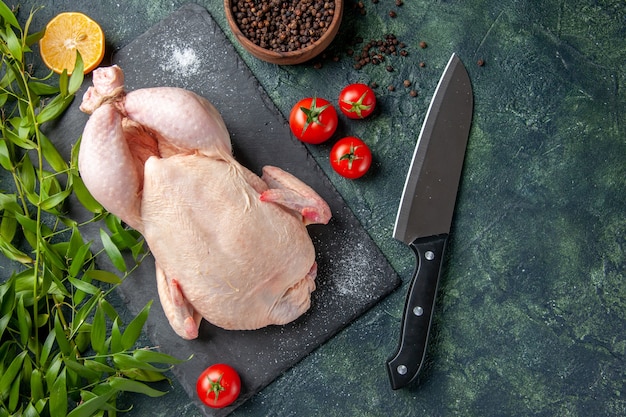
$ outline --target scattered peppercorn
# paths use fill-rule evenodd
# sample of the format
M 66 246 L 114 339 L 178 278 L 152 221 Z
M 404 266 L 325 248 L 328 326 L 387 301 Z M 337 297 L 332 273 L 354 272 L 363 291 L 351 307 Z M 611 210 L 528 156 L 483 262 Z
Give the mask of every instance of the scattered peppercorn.
M 396 6 L 400 7 L 401 6 L 403 5 L 403 1 L 401 0 L 396 0 L 395 2 Z
M 374 89 L 378 87 L 378 84 L 375 82 L 371 82 L 370 85 L 370 87 Z
M 392 18 L 396 18 L 397 16 L 396 12 L 392 10 L 392 11 L 389 12 L 389 16 Z
M 407 88 L 411 86 L 411 81 L 407 79 L 408 80 L 404 80 L 403 84 L 405 88 L 406 87 Z
M 388 65 L 387 67 L 386 65 L 386 70 L 389 72 L 393 72 L 394 70 L 394 68 L 392 66 Z
M 387 90 L 391 92 L 394 91 L 395 91 L 395 87 L 393 85 L 389 85 L 387 88 Z
M 398 50 L 405 47 L 404 43 L 399 42 L 395 35 L 391 34 L 386 34 L 383 39 L 373 39 L 362 45 L 360 52 L 350 49 L 351 51 L 348 55 L 353 56 L 355 61 L 355 68 L 360 69 L 368 64 L 378 65 L 382 63 L 386 60 L 385 56 L 397 56 L 398 54 L 404 57 L 409 54 L 403 49 Z M 363 39 L 360 37 L 356 37 L 348 43 L 352 46 L 363 43 Z
M 311 45 L 321 38 L 332 22 L 335 11 L 335 2 L 327 0 L 312 0 L 305 2 L 297 0 L 238 0 L 233 3 L 232 9 L 237 25 L 242 32 L 250 41 L 263 48 L 279 52 L 286 52 L 298 50 Z
M 425 67 L 426 66 L 425 62 L 420 62 L 419 65 L 421 67 Z
M 366 11 L 365 6 L 363 1 L 358 1 L 353 7 L 357 9 L 361 15 L 365 15 L 366 13 Z
M 483 59 L 479 59 L 477 63 L 477 65 L 482 67 L 483 66 L 485 65 L 485 61 Z
M 412 97 L 417 97 L 418 94 L 416 90 L 410 90 L 409 95 Z
M 425 41 L 421 41 L 419 44 L 420 48 L 424 49 L 427 48 L 427 43 Z

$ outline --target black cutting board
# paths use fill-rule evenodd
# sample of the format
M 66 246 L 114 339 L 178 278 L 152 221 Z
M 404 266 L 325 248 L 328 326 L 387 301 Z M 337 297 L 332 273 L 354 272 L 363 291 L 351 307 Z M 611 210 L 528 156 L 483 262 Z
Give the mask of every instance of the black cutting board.
M 227 414 L 314 350 L 396 288 L 401 283 L 397 275 L 302 143 L 293 138 L 286 122 L 206 9 L 193 3 L 184 6 L 112 56 L 112 61 L 124 70 L 127 90 L 159 86 L 176 86 L 191 90 L 209 99 L 221 113 L 230 132 L 235 155 L 240 162 L 258 174 L 264 165 L 274 165 L 292 173 L 311 186 L 329 203 L 334 217 L 329 224 L 308 226 L 317 251 L 318 273 L 317 288 L 312 297 L 312 308 L 295 322 L 284 326 L 272 326 L 256 331 L 225 331 L 203 321 L 198 340 L 184 341 L 172 331 L 158 301 L 153 261 L 149 258 L 120 288 L 120 293 L 130 312 L 136 314 L 149 300 L 155 300 L 147 325 L 148 337 L 163 351 L 179 358 L 194 358 L 174 368 L 174 373 L 185 390 L 207 416 L 222 416 Z M 195 397 L 195 382 L 203 368 L 217 362 L 229 363 L 241 373 L 243 389 L 239 400 L 230 408 L 215 410 L 202 406 Z M 87 78 L 77 98 L 62 119 L 47 132 L 65 156 L 81 133 L 87 118 L 78 108 L 80 95 L 92 82 Z M 87 239 L 99 242 L 99 224 L 82 231 Z M 91 215 L 76 205 L 72 207 L 72 216 L 78 220 L 87 218 Z

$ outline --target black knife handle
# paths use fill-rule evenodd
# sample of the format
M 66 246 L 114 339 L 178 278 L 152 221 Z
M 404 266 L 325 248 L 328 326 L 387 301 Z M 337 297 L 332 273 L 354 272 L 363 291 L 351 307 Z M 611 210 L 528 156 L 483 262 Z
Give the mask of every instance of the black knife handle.
M 415 239 L 410 245 L 417 257 L 417 264 L 410 283 L 403 314 L 399 346 L 396 354 L 387 361 L 387 368 L 392 388 L 395 390 L 403 387 L 410 383 L 417 375 L 421 368 L 425 355 L 433 314 L 438 284 L 448 233 L 424 238 Z

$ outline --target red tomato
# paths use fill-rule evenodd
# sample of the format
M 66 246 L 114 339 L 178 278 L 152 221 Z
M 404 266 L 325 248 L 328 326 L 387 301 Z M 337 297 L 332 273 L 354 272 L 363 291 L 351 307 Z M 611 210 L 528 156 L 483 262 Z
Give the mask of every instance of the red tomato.
M 300 99 L 293 107 L 291 111 L 289 121 L 290 127 L 294 135 L 299 139 L 304 142 L 312 144 L 319 144 L 329 139 L 334 133 L 337 127 L 338 121 L 337 113 L 333 105 L 328 101 L 322 98 L 313 98 Z
M 196 385 L 196 391 L 201 401 L 206 405 L 213 408 L 223 408 L 233 403 L 239 396 L 241 389 L 241 381 L 239 375 L 231 366 L 224 364 L 214 364 L 205 369 L 198 378 Z
M 360 138 L 350 136 L 340 139 L 332 148 L 330 154 L 330 162 L 333 169 L 342 176 L 351 179 L 355 179 L 364 175 L 370 167 L 372 162 L 372 155 L 368 146 Z
M 352 119 L 361 119 L 367 117 L 374 111 L 376 104 L 376 97 L 374 92 L 370 87 L 365 84 L 359 83 L 355 83 L 347 86 L 342 90 L 339 96 L 339 107 L 343 114 Z

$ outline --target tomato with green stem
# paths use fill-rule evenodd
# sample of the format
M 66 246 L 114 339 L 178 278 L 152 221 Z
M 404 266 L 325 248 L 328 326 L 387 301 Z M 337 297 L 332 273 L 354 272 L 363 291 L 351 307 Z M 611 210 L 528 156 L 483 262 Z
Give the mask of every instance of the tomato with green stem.
M 319 144 L 329 139 L 334 133 L 338 124 L 338 118 L 337 113 L 333 105 L 328 101 L 322 98 L 314 97 L 309 97 L 298 101 L 293 107 L 290 113 L 289 124 L 292 132 L 301 141 L 312 144 Z
M 370 148 L 360 139 L 353 136 L 343 138 L 336 142 L 330 152 L 330 160 L 331 166 L 337 173 L 346 178 L 353 179 L 362 177 L 370 168 L 372 161 L 372 154 Z
M 376 97 L 374 92 L 368 85 L 361 83 L 348 84 L 340 93 L 339 98 L 339 108 L 343 114 L 352 119 L 362 119 L 367 117 L 372 114 L 376 106 Z
M 241 389 L 241 382 L 240 377 L 236 370 L 227 364 L 214 364 L 205 369 L 198 378 L 196 385 L 196 390 L 200 400 L 206 405 L 213 408 L 223 408 L 233 403 L 239 396 Z

